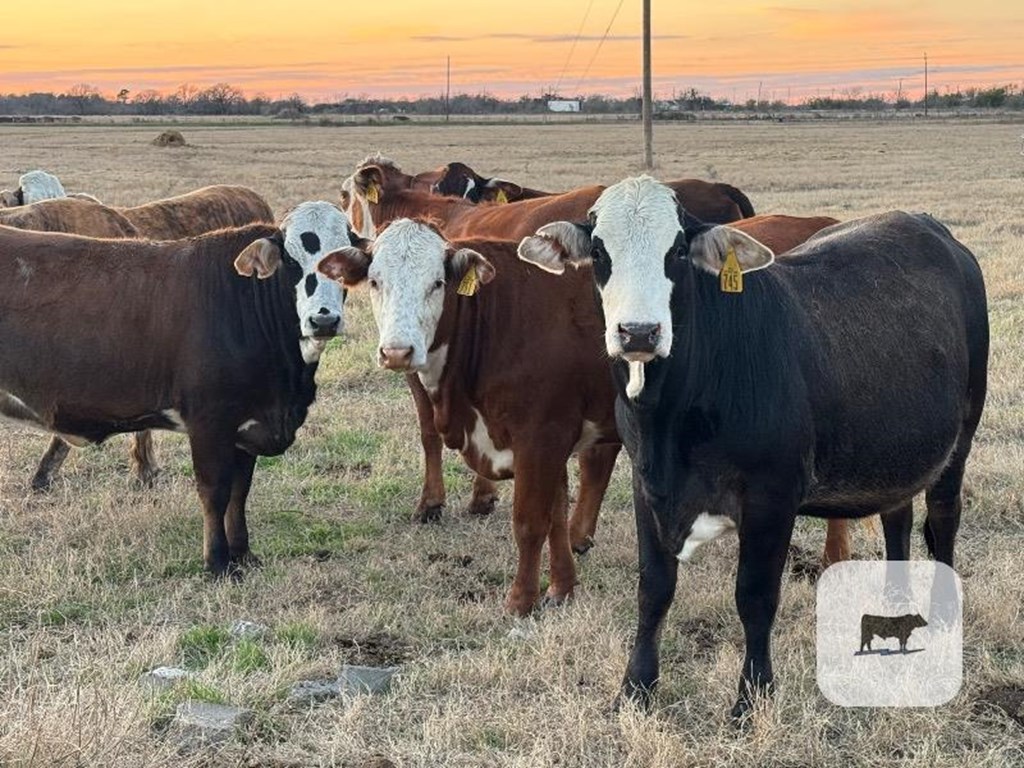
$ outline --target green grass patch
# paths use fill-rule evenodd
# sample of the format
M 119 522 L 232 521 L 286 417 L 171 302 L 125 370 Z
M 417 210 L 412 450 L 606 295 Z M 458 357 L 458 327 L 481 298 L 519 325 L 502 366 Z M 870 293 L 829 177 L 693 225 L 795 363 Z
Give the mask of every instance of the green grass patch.
M 363 521 L 340 521 L 322 518 L 297 510 L 276 510 L 253 516 L 250 521 L 251 538 L 257 551 L 270 557 L 296 557 L 308 555 L 329 555 L 338 554 L 355 546 L 362 547 L 361 540 L 373 540 L 383 529 L 380 524 Z
M 241 639 L 232 650 L 232 667 L 235 672 L 248 673 L 269 668 L 271 664 L 270 659 L 259 643 L 252 639 Z
M 280 626 L 274 633 L 276 641 L 289 647 L 298 650 L 311 651 L 319 645 L 318 631 L 311 625 L 304 622 L 294 622 Z
M 200 669 L 206 667 L 213 659 L 221 654 L 230 642 L 231 638 L 229 632 L 223 628 L 211 625 L 201 625 L 188 629 L 178 641 L 178 650 L 187 669 Z
M 93 608 L 85 603 L 72 601 L 60 602 L 49 608 L 43 610 L 39 615 L 39 623 L 45 626 L 62 626 L 66 624 L 80 622 L 88 618 Z

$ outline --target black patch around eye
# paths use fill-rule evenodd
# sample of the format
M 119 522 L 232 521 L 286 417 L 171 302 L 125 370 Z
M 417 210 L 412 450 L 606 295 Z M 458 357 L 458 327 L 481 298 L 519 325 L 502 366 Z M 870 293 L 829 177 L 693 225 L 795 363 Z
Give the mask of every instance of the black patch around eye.
M 303 246 L 306 251 L 311 254 L 315 254 L 319 252 L 321 248 L 321 243 L 317 234 L 313 232 L 303 232 L 300 237 Z
M 591 245 L 591 250 L 592 266 L 595 280 L 600 287 L 604 287 L 610 278 L 611 270 L 611 262 L 603 243 L 601 239 L 597 237 L 593 237 Z
M 317 275 L 313 274 L 306 275 L 305 284 L 305 289 L 307 296 L 312 297 L 316 291 L 318 283 Z
M 687 257 L 689 245 L 684 231 L 680 230 L 677 235 L 675 241 L 666 254 L 664 266 L 666 276 L 672 278 L 679 264 Z

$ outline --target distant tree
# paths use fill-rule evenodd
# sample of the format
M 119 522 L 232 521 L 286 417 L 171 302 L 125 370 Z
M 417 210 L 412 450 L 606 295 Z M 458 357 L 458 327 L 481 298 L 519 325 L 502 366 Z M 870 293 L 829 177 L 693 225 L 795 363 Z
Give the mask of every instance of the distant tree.
M 123 106 L 127 104 L 129 99 L 130 91 L 126 88 L 122 88 L 118 93 L 115 100 Z
M 84 83 L 73 85 L 64 96 L 72 103 L 75 110 L 75 114 L 84 115 L 95 102 L 103 100 L 98 90 L 95 86 Z

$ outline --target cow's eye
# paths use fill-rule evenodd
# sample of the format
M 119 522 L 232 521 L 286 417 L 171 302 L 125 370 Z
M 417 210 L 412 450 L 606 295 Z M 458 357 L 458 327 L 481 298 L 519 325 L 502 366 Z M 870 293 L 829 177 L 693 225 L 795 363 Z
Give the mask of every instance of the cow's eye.
M 434 281 L 433 288 L 434 290 L 438 290 L 444 286 L 444 280 L 440 279 Z
M 599 244 L 594 244 L 591 249 L 591 258 L 596 261 L 607 259 L 608 255 L 603 245 Z
M 379 287 L 378 281 L 375 279 L 369 279 L 368 283 L 370 288 L 373 290 L 377 290 Z

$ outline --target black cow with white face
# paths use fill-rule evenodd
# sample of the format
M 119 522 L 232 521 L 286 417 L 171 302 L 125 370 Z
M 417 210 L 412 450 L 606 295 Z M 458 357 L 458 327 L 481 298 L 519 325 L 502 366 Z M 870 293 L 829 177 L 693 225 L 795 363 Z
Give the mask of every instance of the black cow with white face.
M 770 632 L 778 604 L 781 578 L 796 514 L 848 518 L 882 513 L 889 559 L 908 559 L 912 498 L 924 490 L 928 509 L 923 531 L 930 554 L 952 567 L 964 467 L 984 404 L 988 350 L 986 299 L 981 271 L 973 255 L 940 224 L 926 215 L 890 212 L 827 228 L 778 262 L 762 244 L 728 227 L 705 225 L 681 211 L 670 189 L 646 176 L 624 181 L 606 190 L 593 206 L 588 224 L 554 223 L 522 241 L 519 257 L 559 274 L 566 264 L 591 264 L 606 324 L 606 343 L 618 389 L 617 424 L 632 461 L 640 562 L 638 628 L 621 695 L 647 704 L 658 678 L 658 635 L 676 588 L 678 561 L 687 561 L 699 545 L 731 529 L 740 536 L 736 599 L 747 642 L 734 718 L 747 713 L 755 693 L 771 687 Z

